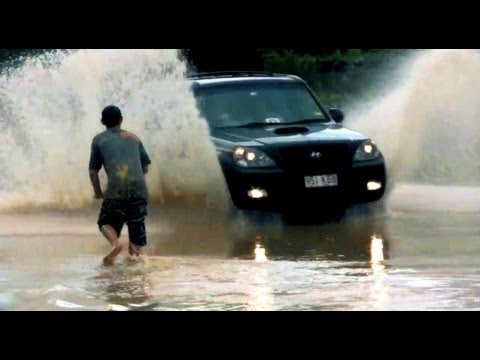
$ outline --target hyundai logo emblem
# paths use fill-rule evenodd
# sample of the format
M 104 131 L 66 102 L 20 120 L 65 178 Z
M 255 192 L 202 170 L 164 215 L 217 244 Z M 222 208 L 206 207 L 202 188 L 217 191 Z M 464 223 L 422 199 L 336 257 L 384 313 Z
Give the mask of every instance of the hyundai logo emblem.
M 323 155 L 319 152 L 312 152 L 310 155 L 311 158 L 317 159 L 321 157 Z

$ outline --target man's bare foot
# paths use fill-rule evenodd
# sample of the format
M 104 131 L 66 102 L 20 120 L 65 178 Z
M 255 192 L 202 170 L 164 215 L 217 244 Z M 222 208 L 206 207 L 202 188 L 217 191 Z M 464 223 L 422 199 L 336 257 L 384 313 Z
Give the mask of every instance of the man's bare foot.
M 121 253 L 123 249 L 122 245 L 119 244 L 118 246 L 112 248 L 111 252 L 103 259 L 103 262 L 104 266 L 113 266 L 114 264 L 115 258 Z
M 129 245 L 129 249 L 128 249 L 130 256 L 135 256 L 137 257 L 141 255 L 141 250 L 139 249 L 130 242 Z

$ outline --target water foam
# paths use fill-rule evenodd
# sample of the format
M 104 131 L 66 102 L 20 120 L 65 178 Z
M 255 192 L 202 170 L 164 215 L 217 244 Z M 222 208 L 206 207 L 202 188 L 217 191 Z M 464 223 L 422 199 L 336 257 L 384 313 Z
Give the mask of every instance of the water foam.
M 480 53 L 476 50 L 440 50 L 424 50 L 402 66 L 404 71 L 395 71 L 400 75 L 390 80 L 390 87 L 385 89 L 384 96 L 355 109 L 353 117 L 347 121 L 347 126 L 366 133 L 380 146 L 386 158 L 390 182 L 388 202 L 391 207 L 407 208 L 411 210 L 466 211 L 478 211 L 480 207 L 473 202 L 480 196 L 480 120 L 480 102 L 477 97 L 480 92 Z M 405 196 L 414 197 L 406 202 Z
M 88 159 L 92 137 L 105 129 L 99 122 L 101 109 L 108 104 L 117 104 L 124 113 L 124 128 L 136 133 L 145 144 L 153 163 L 148 179 L 149 190 L 153 201 L 176 201 L 180 199 L 223 206 L 226 192 L 224 181 L 214 148 L 210 142 L 208 126 L 199 114 L 185 77 L 187 67 L 179 58 L 176 50 L 112 50 L 55 51 L 38 57 L 27 59 L 21 67 L 5 71 L 0 78 L 0 169 L 0 210 L 22 207 L 50 207 L 64 209 L 84 208 L 92 204 L 92 191 L 88 176 Z M 104 185 L 106 180 L 103 173 L 102 180 Z
M 357 109 L 357 114 L 346 124 L 370 135 L 382 149 L 389 164 L 390 177 L 399 182 L 450 185 L 478 185 L 480 181 L 479 163 L 480 159 L 479 143 L 480 135 L 480 102 L 477 97 L 480 92 L 480 56 L 476 50 L 429 50 L 415 57 L 405 67 L 402 77 L 391 81 L 393 87 L 385 90 L 386 95 L 362 108 Z

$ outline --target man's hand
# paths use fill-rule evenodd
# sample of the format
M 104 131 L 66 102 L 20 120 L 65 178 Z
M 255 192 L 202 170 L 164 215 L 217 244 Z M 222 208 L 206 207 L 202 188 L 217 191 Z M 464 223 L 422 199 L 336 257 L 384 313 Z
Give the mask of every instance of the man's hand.
M 94 198 L 95 199 L 103 199 L 103 193 L 101 192 L 97 193 L 95 193 Z

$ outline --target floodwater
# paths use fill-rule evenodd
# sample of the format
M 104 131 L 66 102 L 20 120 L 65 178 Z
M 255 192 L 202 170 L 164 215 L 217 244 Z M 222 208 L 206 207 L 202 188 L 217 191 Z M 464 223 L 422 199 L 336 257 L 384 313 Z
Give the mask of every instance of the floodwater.
M 89 310 L 96 311 L 161 310 L 228 310 L 266 311 L 289 310 L 480 310 L 480 204 L 480 189 L 404 186 L 393 192 L 387 209 L 375 212 L 352 210 L 341 222 L 304 226 L 287 225 L 273 215 L 257 221 L 241 219 L 232 224 L 194 209 L 153 210 L 148 222 L 150 243 L 147 256 L 140 262 L 133 262 L 123 253 L 113 268 L 101 267 L 101 259 L 109 248 L 95 228 L 96 209 L 77 212 L 36 212 L 0 215 L 0 310 Z
M 353 208 L 341 222 L 312 225 L 287 225 L 277 216 L 242 217 L 227 222 L 226 212 L 217 210 L 228 199 L 224 180 L 206 120 L 200 116 L 185 76 L 187 66 L 173 49 L 88 50 L 55 51 L 3 72 L 0 76 L 0 310 L 433 310 L 478 310 L 480 298 L 480 171 L 480 128 L 479 124 L 480 53 L 473 49 L 444 49 L 422 50 L 390 74 L 379 99 L 363 99 L 347 111 L 346 127 L 367 134 L 377 143 L 385 156 L 392 192 L 379 208 Z M 151 210 L 147 225 L 150 246 L 143 262 L 130 262 L 123 253 L 114 268 L 104 268 L 100 262 L 109 249 L 95 225 L 99 204 L 91 208 L 91 188 L 86 171 L 91 137 L 104 129 L 98 121 L 100 109 L 112 103 L 119 104 L 125 115 L 124 126 L 142 138 L 153 162 L 147 179 L 153 202 L 163 205 Z M 366 88 L 380 85 L 366 81 Z M 66 209 L 56 213 L 45 208 Z

